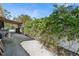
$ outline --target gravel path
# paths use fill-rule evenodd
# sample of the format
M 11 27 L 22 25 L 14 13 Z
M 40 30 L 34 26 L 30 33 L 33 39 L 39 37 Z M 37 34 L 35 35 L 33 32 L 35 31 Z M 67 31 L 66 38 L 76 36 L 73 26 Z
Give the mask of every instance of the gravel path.
M 4 49 L 5 53 L 4 51 L 4 56 L 31 56 L 29 55 L 34 56 L 52 56 L 56 54 L 53 54 L 47 50 L 43 47 L 42 48 L 42 43 L 41 45 L 38 41 L 31 39 L 33 38 L 28 38 L 30 37 L 26 36 L 19 34 L 13 33 L 15 34 L 11 34 L 13 35 L 9 38 L 7 38 L 3 39 L 4 47 L 5 51 Z
M 5 53 L 4 51 L 4 56 L 29 56 L 29 55 L 20 45 L 21 42 L 24 41 L 30 40 L 31 39 L 23 35 L 17 34 L 13 34 L 11 38 L 7 38 L 3 40 L 4 46 L 5 51 L 4 49 Z

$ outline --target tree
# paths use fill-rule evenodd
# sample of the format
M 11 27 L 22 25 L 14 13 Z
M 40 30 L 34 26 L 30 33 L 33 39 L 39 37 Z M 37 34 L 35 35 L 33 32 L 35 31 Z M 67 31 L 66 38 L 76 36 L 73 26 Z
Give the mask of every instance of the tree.
M 5 18 L 10 19 L 12 17 L 9 11 L 3 8 L 1 4 L 0 5 L 0 16 L 5 17 Z
M 23 23 L 25 26 L 26 22 L 27 22 L 31 20 L 31 17 L 27 15 L 21 15 L 17 17 L 17 21 L 19 21 Z
M 0 16 L 4 17 L 4 8 L 3 10 L 1 3 L 0 5 Z
M 9 11 L 5 9 L 4 10 L 4 17 L 8 19 L 10 19 L 12 17 Z
M 24 34 L 25 24 L 26 26 L 28 22 L 32 20 L 30 16 L 26 15 L 21 15 L 17 17 L 16 20 L 17 21 L 22 22 L 23 29 L 22 27 L 22 30 Z

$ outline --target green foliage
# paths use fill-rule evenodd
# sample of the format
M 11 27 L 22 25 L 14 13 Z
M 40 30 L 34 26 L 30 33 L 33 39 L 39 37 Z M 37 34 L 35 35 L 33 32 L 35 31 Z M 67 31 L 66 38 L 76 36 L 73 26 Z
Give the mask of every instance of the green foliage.
M 7 23 L 5 23 L 5 27 L 3 28 L 10 29 L 12 28 L 11 24 Z
M 78 37 L 79 33 L 78 35 L 79 31 L 79 19 L 78 21 L 79 17 L 78 19 L 79 11 L 79 7 L 74 8 L 71 10 L 66 7 L 63 5 L 59 7 L 58 6 L 58 10 L 57 8 L 54 13 L 52 13 L 49 17 L 50 23 L 52 20 L 52 27 L 51 25 L 52 29 L 51 33 L 52 31 L 54 35 L 58 35 L 60 36 L 58 37 L 63 36 L 61 37 L 66 36 L 68 37 L 68 40 L 72 40 L 76 38 L 74 37 Z
M 22 31 L 23 33 L 27 30 L 25 30 L 26 28 L 25 24 L 26 26 L 30 20 L 31 21 L 32 20 L 30 16 L 22 14 L 23 15 L 21 15 L 16 18 L 13 19 L 17 20 L 15 21 L 22 22 L 22 26 L 23 26 Z
M 64 37 L 68 37 L 68 41 L 72 40 L 76 40 L 74 39 L 79 38 L 79 7 L 77 7 L 73 8 L 73 5 L 70 9 L 70 6 L 60 5 L 62 6 L 55 6 L 55 10 L 52 12 L 54 13 L 52 13 L 47 17 L 37 19 L 33 20 L 32 20 L 26 24 L 28 25 L 24 26 L 26 27 L 25 30 L 25 32 L 35 37 L 39 36 L 44 38 L 44 39 L 47 39 L 45 40 L 41 40 L 46 42 L 45 43 L 47 42 L 45 41 L 51 41 L 51 39 L 55 41 L 53 42 L 60 41 L 58 40 Z M 44 35 L 46 34 L 46 36 L 43 36 Z M 51 42 L 47 43 L 50 44 L 50 43 Z M 52 35 L 52 39 L 51 37 Z M 45 38 L 43 37 L 47 37 Z
M 19 16 L 15 19 L 18 21 L 22 22 L 24 26 L 25 24 L 25 23 L 31 20 L 31 17 L 27 15 L 22 14 L 22 15 Z

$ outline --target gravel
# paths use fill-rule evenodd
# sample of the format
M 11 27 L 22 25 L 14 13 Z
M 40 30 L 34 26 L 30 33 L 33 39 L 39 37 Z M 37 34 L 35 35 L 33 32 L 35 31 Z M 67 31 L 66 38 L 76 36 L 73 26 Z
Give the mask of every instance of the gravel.
M 23 49 L 20 44 L 22 41 L 28 40 L 28 38 L 25 38 L 26 39 L 22 38 L 22 35 L 19 34 L 13 34 L 11 38 L 5 38 L 5 39 L 3 39 L 3 43 L 4 43 L 4 56 L 29 56 L 29 53 L 28 53 Z M 16 36 L 15 35 L 16 35 Z M 20 36 L 19 36 L 20 35 Z M 18 38 L 19 37 L 19 38 Z

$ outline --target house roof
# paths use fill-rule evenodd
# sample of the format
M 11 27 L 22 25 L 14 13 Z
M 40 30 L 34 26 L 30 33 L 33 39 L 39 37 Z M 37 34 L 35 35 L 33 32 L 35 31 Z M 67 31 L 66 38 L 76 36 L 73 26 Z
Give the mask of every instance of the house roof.
M 22 24 L 22 22 L 14 21 L 9 19 L 3 18 L 5 17 L 0 17 L 0 22 L 4 22 L 14 24 L 18 24 L 16 25 Z

